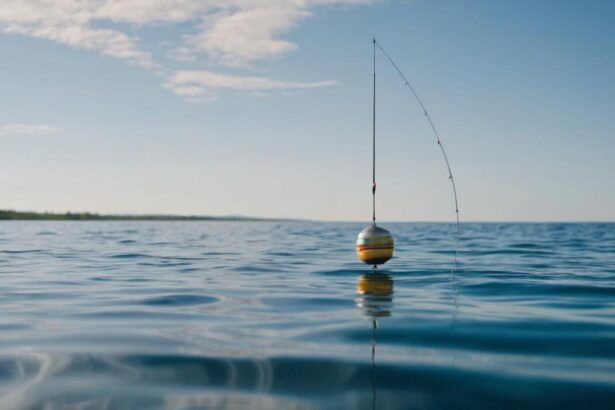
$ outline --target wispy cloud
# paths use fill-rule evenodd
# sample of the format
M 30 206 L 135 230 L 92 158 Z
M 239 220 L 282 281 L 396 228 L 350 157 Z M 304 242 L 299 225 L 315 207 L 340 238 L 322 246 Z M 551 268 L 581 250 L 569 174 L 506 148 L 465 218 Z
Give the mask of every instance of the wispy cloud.
M 96 51 L 109 56 L 126 60 L 131 63 L 148 68 L 156 68 L 155 64 L 150 53 L 139 48 L 137 39 L 117 30 L 109 29 L 93 28 L 91 24 L 96 18 L 98 2 L 91 1 L 65 0 L 46 1 L 42 0 L 3 0 L 0 10 L 0 28 L 3 32 L 23 35 L 50 40 L 62 44 L 75 48 Z
M 285 81 L 274 80 L 266 77 L 248 76 L 237 76 L 217 73 L 209 71 L 184 70 L 175 72 L 165 84 L 165 87 L 180 95 L 194 97 L 213 94 L 217 89 L 227 89 L 245 91 L 288 90 L 308 89 L 332 86 L 337 83 L 332 80 L 309 82 Z
M 206 58 L 208 63 L 237 68 L 249 68 L 258 62 L 279 57 L 297 49 L 298 45 L 284 38 L 287 33 L 320 8 L 334 6 L 364 4 L 372 0 L 119 0 L 2 0 L 0 11 L 0 31 L 49 40 L 74 48 L 88 50 L 123 60 L 167 76 L 166 86 L 177 94 L 191 97 L 204 94 L 218 88 L 246 90 L 314 88 L 333 84 L 329 81 L 311 83 L 278 81 L 261 77 L 240 77 L 208 71 L 170 70 L 162 61 L 155 61 L 151 50 L 146 50 L 136 33 L 145 26 L 157 27 L 182 23 L 191 28 L 191 34 L 168 40 L 173 45 L 167 56 L 182 64 L 193 64 Z M 177 84 L 178 80 L 187 77 L 193 78 L 189 82 Z
M 247 66 L 256 61 L 279 56 L 297 49 L 297 45 L 289 41 L 279 38 L 279 36 L 286 33 L 302 19 L 307 17 L 311 14 L 303 7 L 296 7 L 289 2 L 289 4 L 282 4 L 271 7 L 261 7 L 224 11 L 205 18 L 201 26 L 202 30 L 198 35 L 188 39 L 188 44 L 198 51 L 203 51 L 218 62 L 222 64 L 237 67 Z
M 0 137 L 9 136 L 35 136 L 52 135 L 61 131 L 57 128 L 49 125 L 43 124 L 19 123 L 13 124 L 0 124 Z

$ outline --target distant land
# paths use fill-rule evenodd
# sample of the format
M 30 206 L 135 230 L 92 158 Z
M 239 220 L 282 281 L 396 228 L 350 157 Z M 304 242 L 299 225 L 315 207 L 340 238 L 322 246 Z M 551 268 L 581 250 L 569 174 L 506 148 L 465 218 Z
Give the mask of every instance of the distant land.
M 289 221 L 292 219 L 282 219 L 262 218 L 238 216 L 220 216 L 222 217 L 195 215 L 187 216 L 158 214 L 144 215 L 123 215 L 103 214 L 84 212 L 79 212 L 75 213 L 71 212 L 62 213 L 18 211 L 12 210 L 0 210 L 0 220 L 59 220 L 82 221 L 95 221 L 99 220 L 104 221 Z

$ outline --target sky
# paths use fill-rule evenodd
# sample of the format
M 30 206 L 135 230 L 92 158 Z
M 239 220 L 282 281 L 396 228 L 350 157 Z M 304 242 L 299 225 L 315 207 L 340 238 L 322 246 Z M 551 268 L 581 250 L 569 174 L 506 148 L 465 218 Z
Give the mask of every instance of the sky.
M 450 161 L 457 186 L 461 221 L 615 221 L 615 1 L 379 0 L 1 0 L 0 19 L 0 209 L 72 212 L 240 215 L 346 221 L 371 220 L 372 38 L 376 37 L 417 89 L 438 129 Z M 377 215 L 379 221 L 453 221 L 454 205 L 448 173 L 423 112 L 392 67 L 379 52 L 377 56 Z

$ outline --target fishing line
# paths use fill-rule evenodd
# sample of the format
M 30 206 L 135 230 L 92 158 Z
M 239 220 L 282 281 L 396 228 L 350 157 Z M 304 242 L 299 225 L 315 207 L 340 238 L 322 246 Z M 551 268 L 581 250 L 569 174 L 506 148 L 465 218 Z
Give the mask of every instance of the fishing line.
M 454 279 L 453 275 L 456 269 L 457 263 L 457 258 L 460 240 L 460 224 L 458 200 L 456 187 L 453 175 L 447 155 L 438 132 L 431 117 L 428 112 L 422 100 L 414 88 L 400 69 L 378 41 L 374 37 L 373 42 L 375 48 L 377 46 L 386 58 L 401 77 L 405 84 L 410 90 L 423 111 L 425 117 L 426 117 L 433 132 L 437 143 L 440 148 L 441 152 L 447 168 L 452 187 L 454 197 L 457 233 L 456 238 L 456 242 L 453 260 L 453 265 L 450 273 L 451 279 Z M 374 57 L 374 80 L 375 78 L 375 55 Z
M 372 222 L 375 226 L 376 222 L 375 200 L 376 188 L 376 176 L 375 172 L 376 168 L 375 164 L 376 158 L 376 43 L 374 38 L 373 47 L 373 102 L 372 129 L 373 133 L 372 146 L 372 168 L 373 172 L 372 191 L 372 208 L 373 212 L 372 217 Z

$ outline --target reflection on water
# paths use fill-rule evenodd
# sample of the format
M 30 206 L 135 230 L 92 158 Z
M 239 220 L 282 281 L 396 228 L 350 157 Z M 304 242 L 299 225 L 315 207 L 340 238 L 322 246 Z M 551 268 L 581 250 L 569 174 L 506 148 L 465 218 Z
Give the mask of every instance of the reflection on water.
M 384 273 L 376 272 L 360 275 L 357 281 L 357 287 L 356 291 L 359 296 L 356 300 L 356 304 L 361 310 L 363 316 L 372 320 L 376 323 L 377 318 L 391 316 L 393 301 L 393 280 L 391 276 Z
M 356 304 L 361 310 L 361 314 L 372 321 L 371 378 L 372 398 L 372 409 L 376 408 L 377 389 L 376 378 L 376 354 L 378 319 L 391 316 L 393 303 L 393 280 L 391 276 L 377 271 L 359 276 L 357 283 L 357 294 L 361 296 L 356 298 Z

